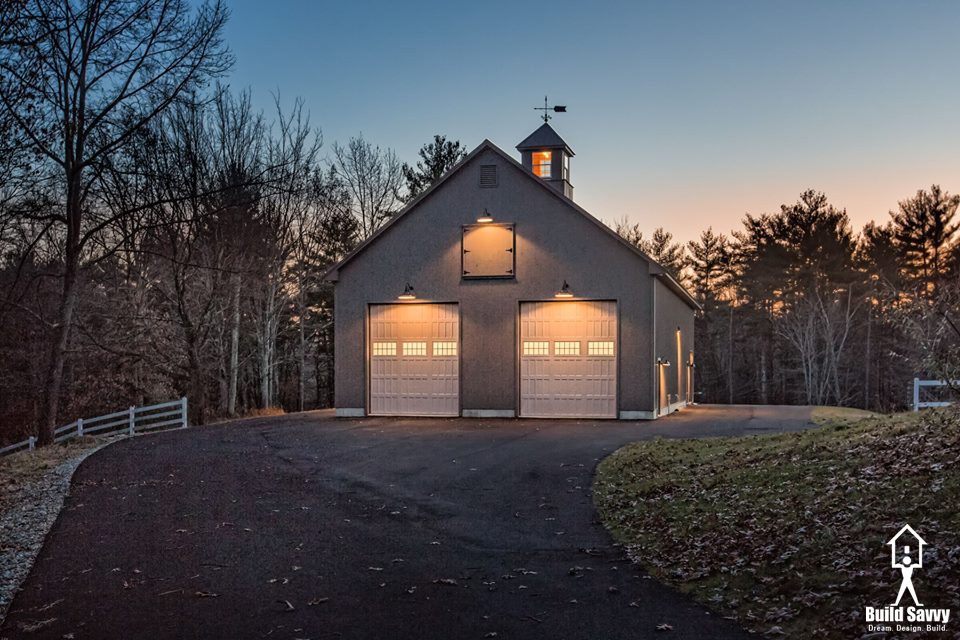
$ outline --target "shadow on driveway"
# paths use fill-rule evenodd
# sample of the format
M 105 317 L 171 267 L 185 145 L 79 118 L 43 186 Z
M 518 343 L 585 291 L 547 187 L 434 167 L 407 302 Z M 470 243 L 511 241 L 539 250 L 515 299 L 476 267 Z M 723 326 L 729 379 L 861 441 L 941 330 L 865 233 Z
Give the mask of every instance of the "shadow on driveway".
M 22 592 L 16 597 L 0 634 L 4 638 L 453 638 L 640 638 L 658 636 L 657 624 L 671 624 L 670 638 L 743 638 L 746 632 L 651 578 L 627 561 L 596 519 L 589 491 L 597 461 L 629 441 L 657 437 L 701 437 L 802 429 L 810 426 L 808 407 L 699 406 L 654 422 L 430 419 L 333 419 L 322 412 L 243 421 L 125 440 L 107 448 L 85 461 L 74 478 L 73 490 Z

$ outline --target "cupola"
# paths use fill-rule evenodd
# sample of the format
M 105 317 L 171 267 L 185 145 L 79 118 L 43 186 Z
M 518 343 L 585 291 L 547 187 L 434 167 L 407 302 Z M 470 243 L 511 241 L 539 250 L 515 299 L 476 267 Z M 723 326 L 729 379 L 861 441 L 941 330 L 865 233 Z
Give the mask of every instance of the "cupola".
M 573 188 L 570 182 L 570 159 L 574 154 L 570 148 L 549 124 L 545 123 L 516 146 L 521 155 L 521 161 L 524 167 L 531 171 L 550 186 L 571 200 L 573 196 Z

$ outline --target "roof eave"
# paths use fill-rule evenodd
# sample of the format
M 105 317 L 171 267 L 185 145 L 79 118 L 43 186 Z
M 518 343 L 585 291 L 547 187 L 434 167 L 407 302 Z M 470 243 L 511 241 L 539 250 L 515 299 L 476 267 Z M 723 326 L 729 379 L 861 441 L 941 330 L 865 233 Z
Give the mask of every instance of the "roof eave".
M 673 276 L 657 263 L 655 263 L 660 270 L 651 274 L 663 281 L 668 288 L 669 288 L 689 306 L 696 311 L 702 311 L 702 307 L 691 294 L 687 291 L 685 287 L 676 280 Z
M 574 151 L 566 144 L 561 144 L 551 145 L 527 145 L 514 147 L 521 152 L 526 151 L 562 149 L 571 157 L 575 156 Z
M 323 276 L 324 280 L 336 282 L 339 277 L 339 269 L 373 242 L 397 221 L 431 194 L 464 165 L 475 157 L 484 149 L 490 147 L 497 148 L 489 139 L 484 139 L 482 143 L 455 165 L 448 170 L 444 175 L 408 203 L 387 222 L 343 258 L 327 270 Z

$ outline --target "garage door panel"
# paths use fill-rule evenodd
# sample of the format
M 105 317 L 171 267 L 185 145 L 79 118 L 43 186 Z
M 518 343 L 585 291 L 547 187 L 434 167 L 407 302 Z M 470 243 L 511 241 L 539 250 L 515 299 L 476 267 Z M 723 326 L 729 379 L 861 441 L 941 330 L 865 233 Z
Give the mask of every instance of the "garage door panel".
M 375 305 L 370 308 L 370 412 L 375 415 L 432 415 L 455 416 L 459 414 L 459 317 L 457 304 L 398 304 L 394 305 Z M 390 352 L 391 346 L 378 348 L 378 343 L 395 343 L 395 355 L 377 355 Z M 437 341 L 445 344 L 439 348 L 434 346 Z
M 616 359 L 617 349 L 616 304 L 612 302 L 582 301 L 534 302 L 521 304 L 520 324 L 521 342 L 521 415 L 531 417 L 616 417 Z M 545 342 L 550 346 L 546 351 L 530 346 Z M 595 344 L 591 354 L 591 341 Z

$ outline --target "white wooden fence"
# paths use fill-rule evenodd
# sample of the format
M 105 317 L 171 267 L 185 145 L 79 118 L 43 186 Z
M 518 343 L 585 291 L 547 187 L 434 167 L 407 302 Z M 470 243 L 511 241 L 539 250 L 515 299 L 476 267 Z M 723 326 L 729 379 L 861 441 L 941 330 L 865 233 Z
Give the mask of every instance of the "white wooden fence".
M 56 428 L 54 432 L 54 441 L 58 443 L 69 439 L 86 435 L 100 435 L 115 432 L 125 431 L 129 435 L 167 427 L 187 428 L 188 424 L 187 411 L 187 397 L 176 400 L 148 406 L 136 407 L 132 406 L 124 410 L 91 418 L 81 418 L 69 424 Z M 33 450 L 36 445 L 36 437 L 30 436 L 27 440 L 12 444 L 0 449 L 0 456 L 23 450 Z
M 955 387 L 960 387 L 960 380 L 955 380 L 948 382 L 945 380 L 922 380 L 914 377 L 913 392 L 913 410 L 918 411 L 922 408 L 950 406 L 953 403 L 946 401 L 925 401 L 921 402 L 920 398 L 921 392 L 921 387 L 944 387 L 949 385 Z

